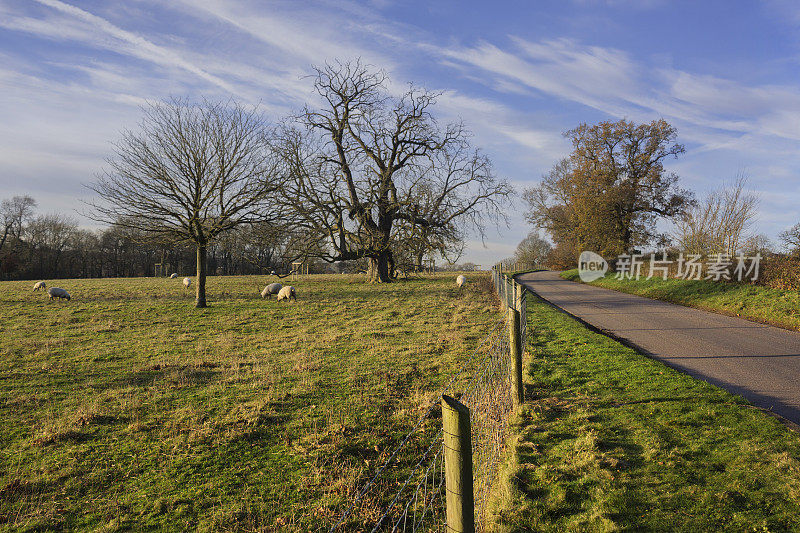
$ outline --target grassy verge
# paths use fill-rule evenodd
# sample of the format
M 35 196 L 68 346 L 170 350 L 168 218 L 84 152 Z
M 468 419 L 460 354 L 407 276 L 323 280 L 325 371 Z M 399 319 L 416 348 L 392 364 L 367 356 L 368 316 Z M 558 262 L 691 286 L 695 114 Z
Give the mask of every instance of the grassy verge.
M 533 355 L 529 368 L 529 401 L 518 420 L 517 465 L 511 476 L 512 498 L 501 515 L 501 523 L 509 531 L 788 531 L 800 529 L 800 437 L 774 418 L 748 406 L 743 399 L 671 369 L 587 328 L 529 295 L 529 329 L 535 332 L 529 347 Z
M 174 279 L 58 280 L 73 296 L 72 302 L 49 302 L 27 282 L 0 282 L 0 525 L 16 530 L 200 530 L 303 531 L 326 530 L 376 464 L 380 464 L 461 360 L 472 351 L 497 318 L 488 274 L 466 274 L 470 282 L 459 292 L 451 274 L 382 285 L 365 284 L 362 276 L 311 276 L 294 282 L 299 300 L 291 303 L 263 300 L 257 295 L 269 277 L 209 278 L 209 310 L 194 310 L 193 295 Z M 366 502 L 359 511 L 373 518 L 379 502 Z
M 774 289 L 748 284 L 714 282 L 701 280 L 662 279 L 658 278 L 634 280 L 617 280 L 612 273 L 605 277 L 590 283 L 593 285 L 638 295 L 743 318 L 795 330 L 800 330 L 800 292 L 796 291 Z M 562 272 L 561 276 L 572 281 L 579 281 L 577 269 Z

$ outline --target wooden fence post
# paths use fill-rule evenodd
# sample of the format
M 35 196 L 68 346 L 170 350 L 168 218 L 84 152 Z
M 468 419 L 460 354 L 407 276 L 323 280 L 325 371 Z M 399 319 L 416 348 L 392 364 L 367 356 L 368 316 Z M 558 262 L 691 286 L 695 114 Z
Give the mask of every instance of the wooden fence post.
M 519 308 L 517 306 L 517 295 L 518 287 L 516 282 L 512 277 L 511 284 L 512 289 L 511 294 L 511 302 L 510 307 L 515 309 L 519 312 Z
M 510 307 L 508 312 L 509 343 L 512 371 L 512 389 L 514 404 L 518 406 L 524 404 L 524 389 L 522 377 L 522 349 L 520 341 L 520 312 Z
M 454 533 L 475 533 L 471 435 L 470 422 L 470 413 L 468 408 L 453 398 L 443 394 L 442 406 L 446 493 L 446 505 L 447 531 Z

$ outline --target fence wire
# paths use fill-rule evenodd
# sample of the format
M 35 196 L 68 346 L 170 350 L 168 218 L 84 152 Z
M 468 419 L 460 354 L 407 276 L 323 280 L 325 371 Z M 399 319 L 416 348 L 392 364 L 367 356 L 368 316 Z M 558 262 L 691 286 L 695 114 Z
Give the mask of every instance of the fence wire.
M 484 531 L 487 506 L 504 452 L 507 435 L 509 415 L 513 408 L 509 338 L 506 320 L 499 320 L 478 347 L 451 378 L 410 431 L 377 470 L 370 476 L 356 496 L 329 531 L 389 531 L 393 532 L 446 531 L 445 482 L 441 404 L 442 395 L 449 394 L 469 408 L 472 435 L 475 518 L 477 531 Z M 512 283 L 493 272 L 493 283 L 501 301 L 516 308 Z M 524 347 L 526 329 L 522 320 L 521 339 Z M 524 313 L 526 297 L 522 293 L 520 313 Z

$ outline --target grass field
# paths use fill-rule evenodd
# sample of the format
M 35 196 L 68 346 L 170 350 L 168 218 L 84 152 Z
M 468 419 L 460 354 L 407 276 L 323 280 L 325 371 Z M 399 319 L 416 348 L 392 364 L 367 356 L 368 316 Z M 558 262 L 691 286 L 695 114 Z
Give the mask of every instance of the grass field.
M 629 279 L 622 280 L 614 279 L 614 274 L 610 274 L 590 284 L 638 295 L 743 318 L 795 330 L 800 330 L 800 291 L 774 289 L 743 283 L 728 283 L 699 280 L 666 279 L 658 278 L 633 280 Z M 561 273 L 563 278 L 579 282 L 578 270 L 574 269 Z
M 516 463 L 510 467 L 511 490 L 501 520 L 508 531 L 800 531 L 800 436 L 774 418 L 748 405 L 743 399 L 678 372 L 590 330 L 536 298 L 529 295 L 529 330 L 536 330 L 529 347 L 533 355 L 527 376 L 529 402 L 517 420 Z
M 366 284 L 360 276 L 314 276 L 294 282 L 300 300 L 291 303 L 262 300 L 257 294 L 270 277 L 209 277 L 209 309 L 193 309 L 193 294 L 174 279 L 59 280 L 56 284 L 71 291 L 73 300 L 48 302 L 46 295 L 31 292 L 32 282 L 2 282 L 0 290 L 0 528 L 19 530 L 182 530 L 303 531 L 326 528 L 367 472 L 382 460 L 463 357 L 471 351 L 498 317 L 487 274 L 467 274 L 470 284 L 458 292 L 452 274 L 381 285 Z

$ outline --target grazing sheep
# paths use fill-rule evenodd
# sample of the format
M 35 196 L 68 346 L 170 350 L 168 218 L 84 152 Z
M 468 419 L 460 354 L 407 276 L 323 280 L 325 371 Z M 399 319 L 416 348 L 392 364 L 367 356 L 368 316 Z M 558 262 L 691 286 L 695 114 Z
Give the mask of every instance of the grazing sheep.
M 33 291 L 37 291 L 41 289 L 43 290 L 46 289 L 46 284 L 44 281 L 40 281 L 36 283 L 35 283 L 33 287 Z
M 54 298 L 65 299 L 69 301 L 71 298 L 70 294 L 65 290 L 61 288 L 56 287 L 52 287 L 47 289 L 48 294 L 49 296 L 49 300 L 53 300 Z
M 466 283 L 466 279 L 465 276 L 461 275 L 459 275 L 458 277 L 457 275 L 456 282 L 457 285 L 460 289 Z
M 183 279 L 183 285 L 187 288 L 189 288 L 191 284 L 191 278 L 187 277 Z
M 271 295 L 278 294 L 282 288 L 282 285 L 279 283 L 271 283 L 264 288 L 261 293 L 261 297 L 264 298 Z
M 285 299 L 287 300 L 292 299 L 297 300 L 295 290 L 293 286 L 283 286 L 279 291 L 277 297 L 278 301 Z
M 179 276 L 178 275 L 177 273 L 173 273 L 168 277 L 171 279 L 175 279 Z

